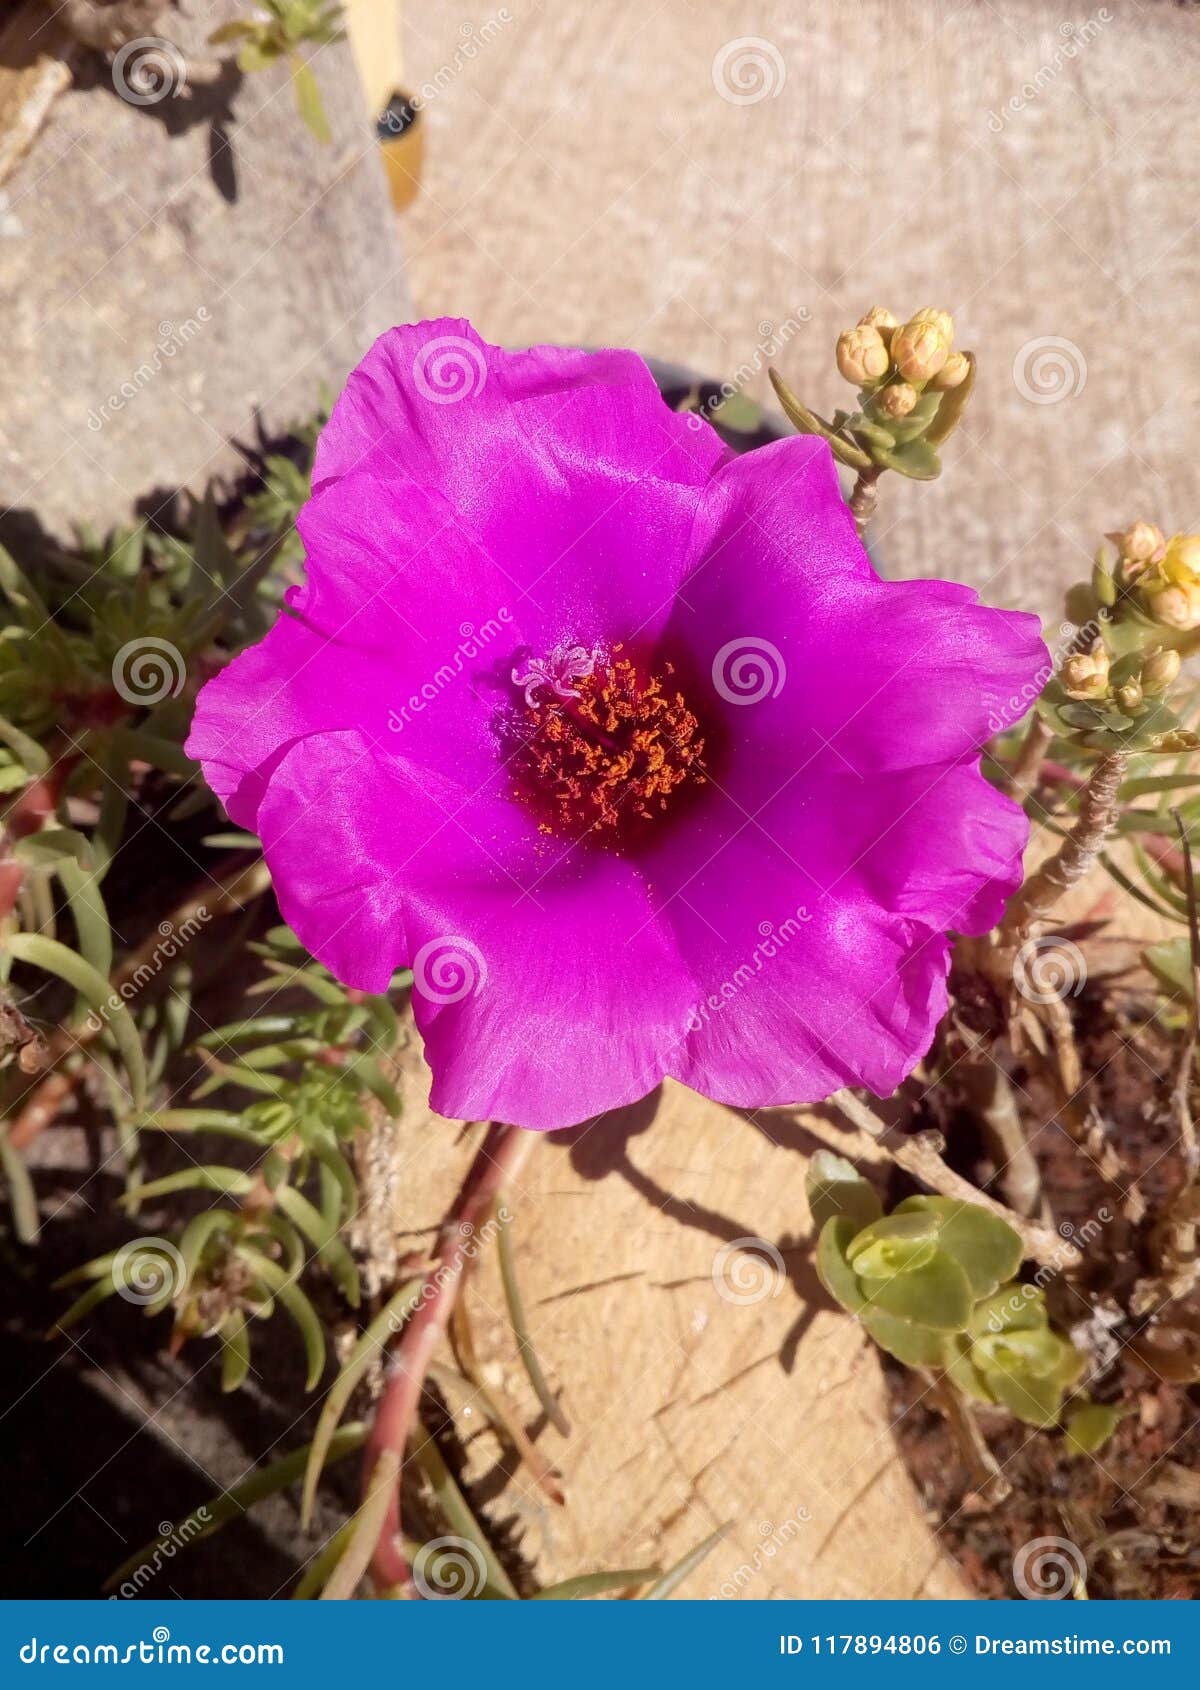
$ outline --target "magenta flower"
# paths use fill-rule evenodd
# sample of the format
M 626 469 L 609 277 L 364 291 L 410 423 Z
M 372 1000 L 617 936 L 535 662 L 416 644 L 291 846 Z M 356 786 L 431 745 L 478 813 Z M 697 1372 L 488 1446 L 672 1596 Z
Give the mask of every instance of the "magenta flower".
M 351 377 L 318 446 L 313 496 L 300 517 L 308 577 L 273 630 L 202 690 L 188 747 L 235 821 L 261 836 L 285 919 L 343 982 L 380 992 L 402 964 L 414 968 L 414 1011 L 433 1073 L 432 1106 L 448 1116 L 557 1129 L 642 1098 L 669 1074 L 710 1097 L 742 1108 L 813 1101 L 848 1083 L 890 1094 L 927 1049 L 946 1002 L 947 930 L 986 932 L 1019 882 L 1026 818 L 981 777 L 978 753 L 992 726 L 1024 712 L 1046 658 L 1034 617 L 988 609 L 959 584 L 879 581 L 853 528 L 826 444 L 799 436 L 735 457 L 704 421 L 671 413 L 633 352 L 491 348 L 463 321 L 435 321 L 386 333 Z

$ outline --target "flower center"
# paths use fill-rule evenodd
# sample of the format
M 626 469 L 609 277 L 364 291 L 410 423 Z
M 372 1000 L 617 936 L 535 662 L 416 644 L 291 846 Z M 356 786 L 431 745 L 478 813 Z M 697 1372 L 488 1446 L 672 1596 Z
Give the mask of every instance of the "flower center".
M 592 833 L 612 844 L 614 836 L 655 820 L 670 807 L 681 787 L 706 781 L 700 724 L 673 683 L 674 666 L 664 662 L 661 675 L 647 673 L 617 647 L 609 654 L 576 646 L 560 646 L 546 659 L 532 659 L 512 671 L 513 684 L 524 692 L 516 752 L 510 762 L 515 774 L 514 795 L 543 813 L 542 832 Z

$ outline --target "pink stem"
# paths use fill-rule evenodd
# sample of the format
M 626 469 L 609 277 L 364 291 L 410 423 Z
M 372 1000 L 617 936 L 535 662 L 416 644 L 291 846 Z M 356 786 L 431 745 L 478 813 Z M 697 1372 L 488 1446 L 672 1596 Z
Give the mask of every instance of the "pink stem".
M 416 1422 L 425 1377 L 437 1348 L 445 1334 L 462 1285 L 476 1253 L 475 1234 L 497 1197 L 517 1172 L 532 1147 L 534 1134 L 512 1126 L 493 1122 L 468 1174 L 452 1211 L 442 1225 L 422 1295 L 393 1352 L 365 1452 L 363 1482 L 363 1498 L 370 1494 L 372 1474 L 383 1453 L 395 1454 L 401 1469 L 370 1565 L 377 1588 L 408 1587 L 411 1595 L 411 1571 L 402 1547 L 400 1501 L 403 1457 Z

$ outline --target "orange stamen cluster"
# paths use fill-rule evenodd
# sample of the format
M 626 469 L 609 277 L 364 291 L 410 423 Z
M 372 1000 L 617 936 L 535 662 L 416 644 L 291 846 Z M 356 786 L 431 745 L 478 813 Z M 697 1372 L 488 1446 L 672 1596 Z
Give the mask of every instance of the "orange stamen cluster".
M 540 698 L 524 710 L 526 733 L 512 762 L 518 778 L 514 794 L 546 813 L 541 831 L 609 835 L 619 827 L 653 820 L 669 807 L 673 796 L 684 783 L 705 781 L 699 723 L 679 692 L 669 687 L 672 665 L 664 666 L 668 681 L 641 674 L 631 660 L 617 657 L 576 682 L 576 696 Z

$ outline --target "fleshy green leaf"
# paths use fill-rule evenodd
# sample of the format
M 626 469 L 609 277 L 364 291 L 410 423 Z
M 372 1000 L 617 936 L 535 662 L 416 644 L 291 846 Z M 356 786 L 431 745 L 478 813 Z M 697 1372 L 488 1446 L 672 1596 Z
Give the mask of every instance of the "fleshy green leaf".
M 881 1218 L 882 1206 L 875 1188 L 854 1167 L 849 1161 L 825 1149 L 819 1149 L 810 1159 L 806 1181 L 806 1192 L 815 1230 L 819 1231 L 830 1217 L 843 1215 L 854 1222 L 858 1230 Z

